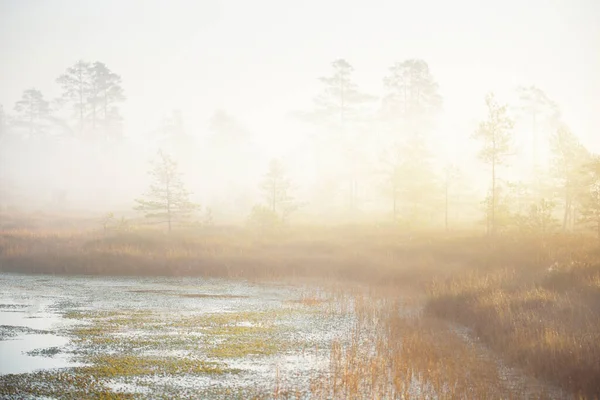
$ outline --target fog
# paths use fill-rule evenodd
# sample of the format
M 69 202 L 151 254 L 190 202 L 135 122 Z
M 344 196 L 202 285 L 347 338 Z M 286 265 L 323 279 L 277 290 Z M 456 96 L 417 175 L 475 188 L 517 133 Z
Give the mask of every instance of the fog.
M 0 103 L 3 107 L 0 143 L 0 202 L 3 207 L 18 210 L 133 214 L 134 199 L 142 197 L 153 180 L 148 174 L 150 162 L 161 148 L 175 160 L 193 201 L 213 211 L 217 222 L 244 221 L 254 206 L 264 201 L 260 186 L 273 158 L 281 160 L 299 206 L 294 218 L 309 221 L 383 220 L 391 214 L 418 213 L 442 222 L 445 194 L 449 197 L 453 221 L 481 220 L 481 204 L 489 188 L 489 166 L 478 157 L 482 142 L 473 137 L 487 115 L 485 96 L 492 92 L 514 122 L 509 154 L 498 173 L 503 183 L 521 183 L 529 187 L 552 180 L 553 163 L 552 138 L 560 126 L 567 126 L 590 154 L 600 152 L 600 3 L 590 0 L 473 1 L 306 1 L 296 4 L 272 1 L 103 1 L 0 1 Z M 78 93 L 65 97 L 67 84 L 59 80 L 80 61 L 101 64 L 110 70 L 103 77 L 119 77 L 105 93 L 78 100 Z M 49 110 L 27 114 L 24 91 L 34 88 L 42 94 Z M 406 164 L 397 187 L 390 188 L 390 165 Z M 410 100 L 396 96 L 408 87 Z M 460 172 L 449 179 L 448 166 Z M 393 65 L 401 69 L 394 84 Z M 349 79 L 339 92 L 339 80 Z M 524 97 L 540 94 L 533 102 Z M 80 101 L 86 113 L 76 108 Z

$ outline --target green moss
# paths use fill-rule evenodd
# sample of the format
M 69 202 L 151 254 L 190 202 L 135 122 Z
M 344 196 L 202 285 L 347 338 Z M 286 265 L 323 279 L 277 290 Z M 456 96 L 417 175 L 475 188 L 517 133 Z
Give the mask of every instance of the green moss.
M 230 368 L 224 360 L 254 356 L 271 356 L 289 349 L 293 344 L 282 335 L 285 328 L 280 322 L 299 313 L 308 313 L 307 307 L 289 306 L 280 309 L 226 313 L 165 315 L 161 313 L 142 310 L 75 311 L 66 313 L 66 317 L 91 323 L 87 325 L 72 328 L 70 332 L 75 338 L 80 360 L 89 365 L 73 369 L 73 379 L 80 379 L 84 388 L 90 392 L 98 395 L 94 398 L 127 398 L 120 393 L 116 394 L 101 384 L 113 380 L 140 381 L 136 378 L 157 374 L 163 376 L 188 375 L 218 375 L 240 372 Z M 183 352 L 183 356 L 163 356 L 169 350 Z M 57 387 L 69 388 L 69 384 L 55 380 Z M 157 388 L 151 385 L 153 391 Z M 143 397 L 138 392 L 137 397 Z
M 218 358 L 242 358 L 251 355 L 260 355 L 262 356 L 273 355 L 277 353 L 281 350 L 281 343 L 264 337 L 234 337 L 226 339 L 224 342 L 219 343 L 219 345 L 209 350 L 208 355 Z
M 88 367 L 84 367 L 80 370 L 86 374 L 96 377 L 121 377 L 160 374 L 176 375 L 185 374 L 221 374 L 225 372 L 233 372 L 223 367 L 223 365 L 217 363 L 185 358 L 165 357 L 143 357 L 131 355 L 101 355 L 92 358 L 93 366 Z
M 46 371 L 29 374 L 24 374 L 6 375 L 0 376 L 0 397 L 5 398 L 50 397 L 64 399 L 128 399 L 136 397 L 129 393 L 115 392 L 106 387 L 93 376 L 81 373 L 80 369 L 73 369 L 65 371 Z

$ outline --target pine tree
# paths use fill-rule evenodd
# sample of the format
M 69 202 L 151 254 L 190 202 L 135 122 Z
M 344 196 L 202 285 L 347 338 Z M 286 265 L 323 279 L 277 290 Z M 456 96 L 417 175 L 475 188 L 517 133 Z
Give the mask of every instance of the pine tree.
M 564 232 L 573 222 L 573 211 L 577 198 L 580 197 L 585 190 L 586 182 L 586 177 L 582 167 L 589 161 L 590 155 L 586 148 L 581 144 L 577 138 L 565 125 L 561 125 L 552 137 L 551 144 L 551 148 L 553 156 L 552 171 L 555 178 L 558 184 L 559 196 L 564 200 L 564 210 L 562 228 Z
M 507 113 L 507 107 L 504 105 L 499 105 L 495 99 L 494 95 L 491 93 L 486 96 L 486 105 L 488 113 L 486 120 L 480 123 L 478 130 L 473 134 L 474 138 L 481 140 L 483 145 L 480 151 L 479 156 L 483 161 L 491 166 L 491 186 L 488 204 L 486 209 L 489 213 L 487 220 L 488 222 L 488 233 L 494 236 L 496 232 L 497 184 L 497 169 L 506 162 L 507 157 L 511 154 L 511 133 L 514 125 Z
M 64 101 L 70 101 L 73 105 L 74 110 L 76 111 L 79 124 L 79 132 L 83 134 L 90 95 L 93 91 L 92 69 L 90 63 L 80 60 L 72 66 L 68 68 L 65 73 L 58 78 L 57 83 L 63 88 L 63 94 L 62 96 Z
M 439 87 L 429 69 L 428 65 L 424 60 L 416 59 L 410 59 L 399 63 L 395 63 L 389 70 L 389 74 L 385 77 L 383 81 L 386 92 L 383 98 L 382 107 L 382 113 L 385 119 L 393 123 L 394 132 L 398 130 L 397 122 L 401 122 L 403 126 L 402 131 L 411 134 L 418 134 L 422 136 L 430 131 L 434 117 L 442 108 L 442 98 L 439 93 Z
M 43 133 L 45 127 L 42 122 L 47 120 L 50 114 L 49 103 L 44 99 L 43 94 L 38 90 L 34 88 L 23 91 L 21 100 L 16 103 L 14 108 L 17 114 L 15 120 L 15 124 L 25 127 L 28 131 L 30 136 L 38 135 Z
M 189 201 L 189 193 L 185 188 L 181 179 L 181 175 L 178 171 L 176 162 L 163 152 L 159 151 L 153 167 L 149 173 L 154 179 L 154 183 L 150 187 L 145 199 L 138 199 L 134 200 L 139 204 L 134 209 L 145 213 L 146 218 L 154 219 L 159 223 L 167 223 L 169 232 L 171 232 L 173 223 L 179 220 L 187 219 L 199 206 Z
M 283 221 L 293 212 L 297 210 L 298 205 L 291 194 L 291 182 L 287 177 L 282 163 L 276 159 L 272 159 L 269 165 L 269 168 L 260 187 L 263 192 L 267 206 L 273 214 L 278 214 Z
M 399 200 L 406 209 L 405 214 L 411 224 L 422 222 L 425 215 L 431 216 L 432 206 L 437 193 L 436 177 L 432 168 L 431 155 L 429 148 L 430 135 L 437 113 L 441 110 L 442 99 L 438 91 L 438 86 L 425 61 L 417 59 L 410 59 L 393 65 L 383 80 L 385 91 L 382 102 L 381 116 L 388 133 L 386 142 L 397 149 L 397 160 L 394 168 L 393 197 L 395 215 L 399 210 Z
M 112 128 L 121 121 L 116 104 L 125 100 L 124 91 L 121 85 L 121 77 L 109 69 L 104 63 L 96 61 L 89 69 L 91 85 L 88 101 L 91 109 L 92 126 L 95 130 L 99 121 L 107 133 Z
M 341 176 L 347 182 L 348 204 L 352 211 L 358 205 L 358 165 L 364 158 L 364 142 L 362 138 L 365 133 L 360 130 L 361 125 L 366 119 L 365 107 L 376 98 L 362 92 L 354 81 L 352 76 L 355 68 L 345 59 L 337 59 L 330 64 L 333 70 L 331 75 L 317 78 L 323 85 L 321 92 L 314 99 L 314 108 L 309 112 L 298 113 L 300 118 L 313 124 L 322 129 L 323 134 L 315 136 L 313 141 L 320 184 L 330 181 L 335 181 L 338 185 L 343 181 L 335 175 Z M 341 166 L 341 171 L 330 171 L 328 166 L 336 165 Z
M 599 241 L 600 239 L 600 157 L 597 157 L 593 162 L 588 164 L 585 169 L 589 174 L 589 184 L 588 189 L 581 198 L 579 212 L 580 217 L 579 222 L 590 227 L 591 228 L 596 231 Z

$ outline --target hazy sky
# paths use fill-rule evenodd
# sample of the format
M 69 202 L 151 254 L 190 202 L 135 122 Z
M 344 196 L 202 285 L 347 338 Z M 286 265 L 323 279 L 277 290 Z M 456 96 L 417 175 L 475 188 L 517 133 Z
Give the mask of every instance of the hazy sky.
M 296 2 L 268 0 L 239 1 L 225 0 L 112 0 L 94 1 L 72 0 L 0 0 L 0 104 L 10 111 L 24 88 L 38 87 L 50 98 L 60 94 L 55 78 L 77 60 L 102 61 L 122 76 L 128 100 L 124 108 L 128 135 L 139 136 L 155 127 L 162 115 L 174 108 L 181 108 L 189 130 L 201 134 L 215 108 L 224 108 L 237 116 L 276 148 L 286 139 L 286 112 L 296 109 L 308 108 L 319 87 L 316 78 L 330 73 L 330 63 L 337 58 L 345 58 L 355 66 L 357 82 L 375 95 L 381 92 L 381 80 L 390 65 L 408 58 L 423 58 L 428 62 L 445 98 L 444 128 L 450 137 L 459 141 L 469 137 L 481 112 L 485 93 L 493 89 L 506 99 L 517 85 L 535 85 L 541 88 L 562 107 L 566 121 L 590 148 L 600 152 L 600 1 L 596 0 L 436 0 L 413 1 L 393 0 L 305 0 Z

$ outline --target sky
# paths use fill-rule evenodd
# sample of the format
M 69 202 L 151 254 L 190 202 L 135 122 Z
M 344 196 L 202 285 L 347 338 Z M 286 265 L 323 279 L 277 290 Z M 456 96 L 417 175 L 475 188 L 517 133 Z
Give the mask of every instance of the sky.
M 600 0 L 530 0 L 526 1 L 444 0 L 405 1 L 401 0 L 306 0 L 299 2 L 267 0 L 242 1 L 222 0 L 114 0 L 94 1 L 72 0 L 0 0 L 0 104 L 10 111 L 24 89 L 35 86 L 51 99 L 61 94 L 54 79 L 77 60 L 101 61 L 121 75 L 128 100 L 123 108 L 128 136 L 141 138 L 158 125 L 161 117 L 173 109 L 181 109 L 189 133 L 204 135 L 210 115 L 219 108 L 229 111 L 258 135 L 262 146 L 275 152 L 287 150 L 302 137 L 289 123 L 289 111 L 311 108 L 311 99 L 319 92 L 318 76 L 329 75 L 331 61 L 345 57 L 355 68 L 355 80 L 367 92 L 381 94 L 383 77 L 393 63 L 414 57 L 426 60 L 439 84 L 445 103 L 442 127 L 445 138 L 443 145 L 458 158 L 482 113 L 484 95 L 492 90 L 508 101 L 517 85 L 538 86 L 560 105 L 565 121 L 590 149 L 600 152 Z

